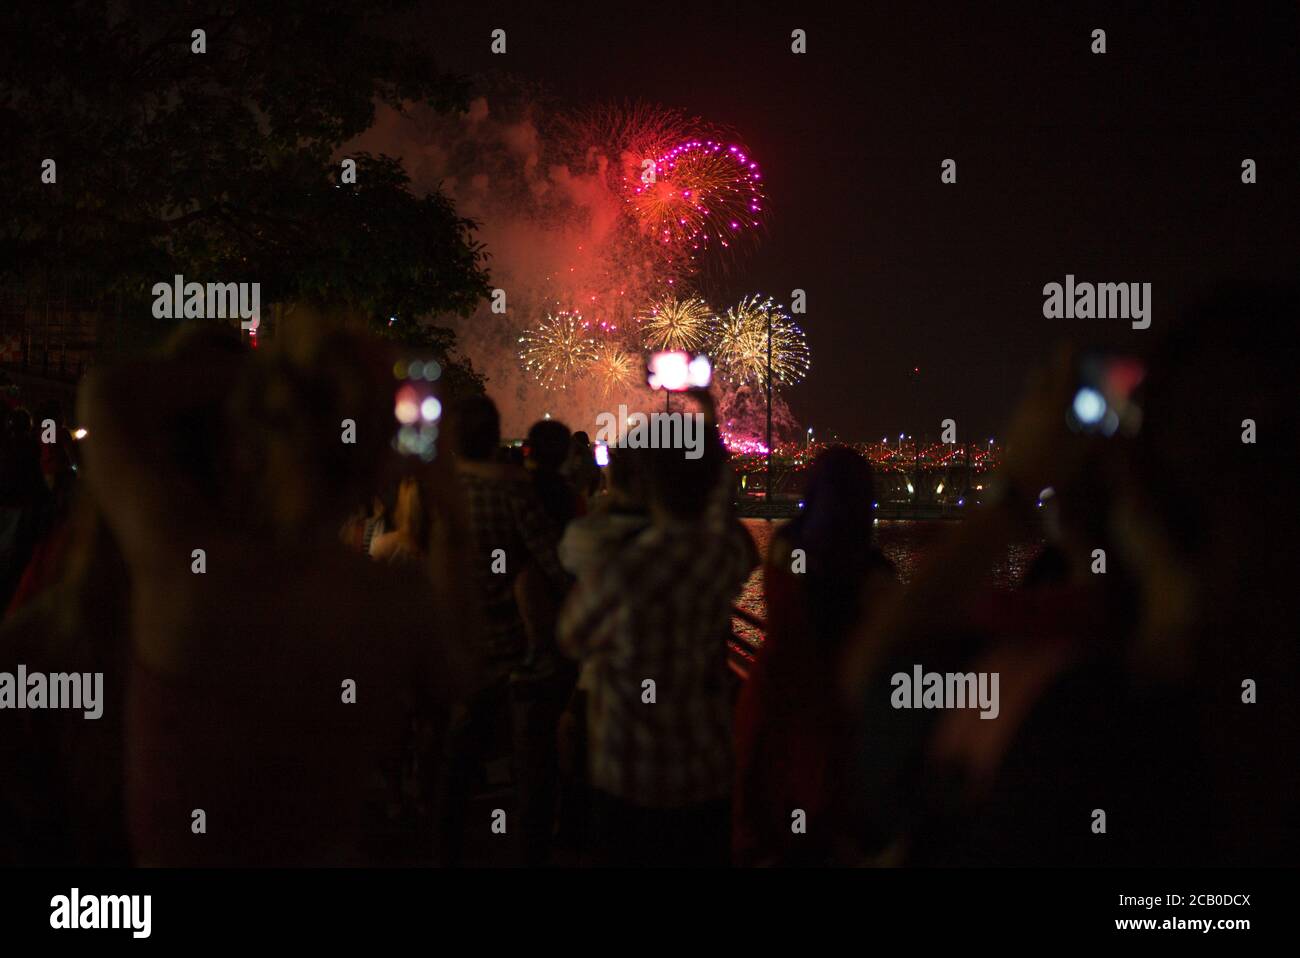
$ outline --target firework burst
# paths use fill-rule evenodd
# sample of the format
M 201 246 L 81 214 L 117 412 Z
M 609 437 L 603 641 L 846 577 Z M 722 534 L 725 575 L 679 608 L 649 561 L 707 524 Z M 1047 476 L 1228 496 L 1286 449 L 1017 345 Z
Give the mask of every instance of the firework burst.
M 716 364 L 726 378 L 735 384 L 764 384 L 767 374 L 769 317 L 771 325 L 771 362 L 773 385 L 791 385 L 802 380 L 809 369 L 809 353 L 805 335 L 786 313 L 769 298 L 747 296 L 717 319 L 714 329 L 712 351 Z
M 591 334 L 589 326 L 580 313 L 562 311 L 549 315 L 537 326 L 524 332 L 520 337 L 519 361 L 527 372 L 545 389 L 566 389 L 578 376 L 586 371 L 596 357 L 596 343 Z
M 686 297 L 668 296 L 653 304 L 644 317 L 641 326 L 645 348 L 653 350 L 670 350 L 695 351 L 703 348 L 706 344 L 713 312 L 701 298 L 690 296 Z
M 643 159 L 655 159 L 672 149 L 674 145 L 691 136 L 699 128 L 699 123 L 678 111 L 639 101 L 619 103 L 603 103 L 563 118 L 562 127 L 565 138 L 584 165 L 595 161 L 596 157 L 604 157 L 621 179 L 625 174 L 624 165 L 639 170 Z
M 627 184 L 627 196 L 643 232 L 657 244 L 692 259 L 709 248 L 731 249 L 737 242 L 751 235 L 761 224 L 765 203 L 759 169 L 742 148 L 713 140 L 693 139 L 680 143 L 654 160 L 653 181 L 645 182 L 651 170 Z
M 640 358 L 615 343 L 607 342 L 597 347 L 595 357 L 591 365 L 591 371 L 602 390 L 602 396 L 629 389 L 635 381 Z

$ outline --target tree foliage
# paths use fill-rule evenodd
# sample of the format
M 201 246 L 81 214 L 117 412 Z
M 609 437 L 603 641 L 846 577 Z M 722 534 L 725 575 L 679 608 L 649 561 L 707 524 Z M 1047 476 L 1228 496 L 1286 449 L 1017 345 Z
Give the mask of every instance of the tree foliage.
M 181 272 L 189 281 L 260 282 L 263 303 L 310 301 L 362 311 L 383 326 L 389 315 L 468 314 L 489 287 L 472 221 L 459 217 L 445 195 L 414 196 L 400 162 L 388 156 L 356 155 L 356 185 L 341 183 L 340 147 L 372 125 L 377 102 L 400 108 L 416 101 L 444 111 L 464 108 L 467 82 L 439 71 L 426 49 L 408 42 L 392 26 L 391 16 L 406 4 L 318 0 L 207 4 L 173 0 L 121 2 L 11 0 L 0 17 L 0 142 L 6 143 L 7 196 L 0 232 L 0 268 L 10 280 L 73 275 L 97 290 L 143 301 L 152 284 Z M 41 162 L 48 157 L 57 161 L 57 183 L 41 183 Z M 207 52 L 194 52 L 194 30 L 204 30 Z

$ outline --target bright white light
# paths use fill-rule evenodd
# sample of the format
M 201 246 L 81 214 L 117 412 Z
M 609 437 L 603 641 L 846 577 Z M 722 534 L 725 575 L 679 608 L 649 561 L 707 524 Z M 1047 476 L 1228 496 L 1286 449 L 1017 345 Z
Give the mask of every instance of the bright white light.
M 87 434 L 87 430 L 83 428 L 77 428 L 73 433 L 73 438 L 77 440 L 83 439 Z
M 652 358 L 648 381 L 652 388 L 679 391 L 684 389 L 690 384 L 692 376 L 691 361 L 686 352 L 668 352 L 655 354 Z
M 709 386 L 711 375 L 711 368 L 708 358 L 702 354 L 692 359 L 688 365 L 688 380 L 691 387 L 702 388 Z
M 1095 425 L 1101 421 L 1106 411 L 1106 403 L 1104 397 L 1096 390 L 1090 387 L 1083 387 L 1077 393 L 1073 402 L 1073 410 L 1075 415 L 1080 422 L 1087 425 Z
M 431 422 L 439 419 L 441 412 L 441 404 L 437 398 L 431 396 L 425 398 L 421 404 L 420 409 L 421 417 L 426 421 Z

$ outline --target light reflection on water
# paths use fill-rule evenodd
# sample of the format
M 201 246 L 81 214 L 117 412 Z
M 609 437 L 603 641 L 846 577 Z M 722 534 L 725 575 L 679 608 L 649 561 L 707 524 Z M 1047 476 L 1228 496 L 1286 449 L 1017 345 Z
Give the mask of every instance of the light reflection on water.
M 876 541 L 883 552 L 895 565 L 904 584 L 909 582 L 927 555 L 944 537 L 953 533 L 959 528 L 960 522 L 950 521 L 882 520 L 875 524 Z M 1042 547 L 1041 538 L 1012 542 L 989 571 L 989 584 L 999 591 L 1014 589 Z M 746 583 L 736 603 L 739 607 L 761 618 L 766 619 L 766 609 L 762 592 L 761 567 L 754 572 Z M 761 555 L 765 556 L 773 531 L 781 523 L 762 519 L 743 519 L 743 523 L 753 537 Z M 746 637 L 761 641 L 761 633 L 736 619 L 733 624 Z

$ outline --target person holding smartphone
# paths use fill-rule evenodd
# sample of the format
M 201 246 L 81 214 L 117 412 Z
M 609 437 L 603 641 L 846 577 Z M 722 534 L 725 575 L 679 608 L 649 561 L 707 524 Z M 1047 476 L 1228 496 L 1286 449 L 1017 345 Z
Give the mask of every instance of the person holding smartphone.
M 677 448 L 636 449 L 650 523 L 604 562 L 585 568 L 561 612 L 558 636 L 560 649 L 583 663 L 588 696 L 589 772 L 593 798 L 591 848 L 598 850 L 600 864 L 619 866 L 726 866 L 729 862 L 732 706 L 725 643 L 732 601 L 757 561 L 752 539 L 732 516 L 718 490 L 726 487 L 724 455 L 714 422 L 712 401 L 705 390 L 692 390 L 706 417 L 705 453 L 694 460 Z

